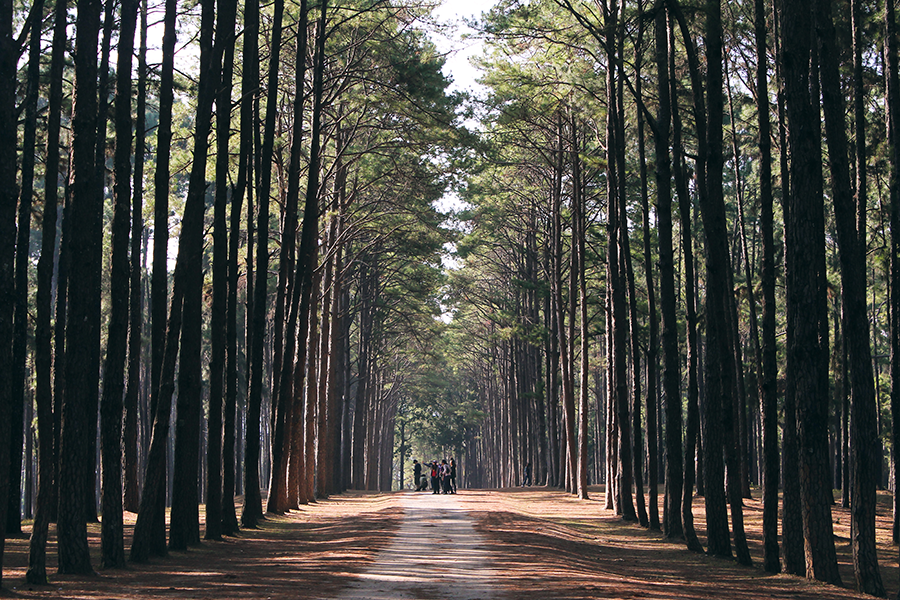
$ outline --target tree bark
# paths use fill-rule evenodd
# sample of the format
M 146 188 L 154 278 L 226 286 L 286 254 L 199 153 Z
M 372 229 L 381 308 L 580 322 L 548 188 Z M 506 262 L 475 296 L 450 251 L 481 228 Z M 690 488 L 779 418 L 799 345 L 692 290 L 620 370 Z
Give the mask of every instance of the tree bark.
M 110 288 L 110 314 L 100 413 L 101 419 L 102 491 L 101 568 L 124 568 L 125 562 L 122 493 L 122 428 L 123 398 L 125 387 L 125 362 L 128 344 L 129 263 L 128 258 L 131 195 L 132 117 L 131 112 L 132 60 L 138 5 L 138 0 L 123 0 L 121 4 L 121 22 L 119 34 L 115 106 L 114 213 L 112 227 Z
M 759 149 L 760 153 L 759 195 L 760 203 L 760 227 L 762 239 L 762 264 L 761 281 L 763 297 L 761 364 L 759 369 L 760 415 L 762 424 L 763 496 L 763 534 L 764 552 L 763 567 L 767 572 L 776 573 L 780 571 L 778 536 L 777 536 L 779 471 L 777 431 L 778 426 L 777 385 L 778 368 L 777 359 L 776 320 L 777 308 L 775 294 L 776 290 L 771 141 L 767 71 L 766 14 L 763 0 L 754 0 L 754 15 L 756 58 L 756 89 Z
M 681 504 L 681 511 L 686 545 L 691 551 L 699 552 L 703 551 L 695 530 L 692 511 L 696 473 L 698 442 L 700 423 L 698 366 L 699 346 L 697 328 L 697 308 L 691 207 L 682 139 L 682 126 L 675 78 L 670 78 L 670 97 L 672 121 L 672 142 L 673 172 L 678 200 L 681 229 L 681 248 L 684 266 L 685 309 L 687 325 L 687 357 L 688 381 L 684 452 L 684 480 Z M 675 43 L 674 31 L 670 21 L 669 34 L 669 68 L 674 73 Z
M 811 34 L 812 6 L 808 0 L 783 2 L 783 63 L 791 157 L 790 175 L 792 183 L 785 223 L 786 249 L 786 280 L 788 331 L 788 377 L 796 396 L 799 439 L 799 475 L 808 577 L 839 585 L 829 497 L 831 490 L 824 449 L 827 421 L 819 372 L 822 363 L 817 302 L 819 291 L 819 263 L 823 248 L 815 226 L 823 210 L 823 199 L 818 194 L 815 179 L 821 177 L 818 165 L 820 150 L 816 143 L 817 120 L 810 99 L 809 61 L 812 44 Z
M 269 490 L 267 512 L 279 514 L 297 506 L 297 490 L 289 490 L 288 463 L 292 458 L 296 464 L 297 456 L 291 456 L 290 449 L 292 438 L 289 434 L 295 389 L 292 385 L 296 344 L 295 336 L 300 289 L 288 283 L 292 280 L 296 243 L 303 131 L 303 114 L 308 28 L 307 1 L 301 0 L 297 28 L 297 57 L 305 57 L 295 63 L 295 95 L 293 103 L 293 123 L 290 159 L 279 265 L 279 275 L 275 314 L 276 328 L 284 321 L 285 299 L 290 290 L 291 299 L 287 329 L 283 335 L 284 347 L 279 347 L 281 341 L 276 333 L 275 344 L 275 370 L 273 376 L 273 397 L 277 401 L 273 429 L 272 459 L 273 469 Z
M 234 20 L 232 12 L 236 10 L 236 0 L 226 9 L 220 5 L 215 43 L 222 46 L 221 80 L 216 96 L 216 163 L 213 235 L 213 293 L 210 324 L 209 413 L 207 460 L 206 516 L 205 539 L 221 539 L 223 527 L 223 489 L 222 478 L 225 381 L 226 354 L 228 277 L 228 235 L 226 218 L 228 182 L 230 159 L 229 145 L 231 118 L 231 100 L 234 54 Z
M 16 241 L 15 270 L 15 298 L 13 342 L 13 374 L 8 384 L 12 389 L 12 402 L 7 418 L 11 421 L 9 467 L 9 504 L 6 517 L 6 534 L 11 535 L 21 535 L 21 503 L 25 405 L 26 399 L 25 391 L 28 326 L 28 272 L 30 249 L 32 201 L 34 186 L 35 154 L 40 66 L 40 42 L 44 0 L 37 0 L 31 7 L 31 27 L 24 107 L 23 145 L 21 183 Z M 28 430 L 32 426 L 29 419 Z
M 661 529 L 658 508 L 658 480 L 656 416 L 657 393 L 656 376 L 659 338 L 653 263 L 651 238 L 647 164 L 646 159 L 645 130 L 644 113 L 640 109 L 636 111 L 641 195 L 644 269 L 646 277 L 649 337 L 646 350 L 647 382 L 646 397 L 647 459 L 649 506 L 649 527 L 653 530 Z M 642 79 L 644 19 L 643 0 L 638 0 L 639 25 L 638 42 L 635 47 L 635 92 L 638 98 L 642 98 Z
M 123 508 L 136 513 L 140 506 L 138 452 L 138 402 L 141 386 L 141 365 L 143 318 L 142 295 L 142 241 L 144 233 L 144 225 L 142 215 L 143 205 L 144 159 L 145 151 L 147 66 L 146 62 L 147 42 L 147 0 L 141 2 L 140 13 L 141 20 L 138 75 L 138 83 L 135 131 L 134 169 L 132 199 L 130 299 L 129 310 L 130 320 L 128 336 L 128 370 L 124 406 L 123 454 L 124 458 L 124 493 Z
M 9 382 L 13 374 L 12 365 L 12 352 L 14 303 L 15 215 L 17 199 L 16 180 L 16 157 L 17 139 L 15 103 L 17 55 L 13 33 L 13 0 L 0 0 L 0 380 Z M 5 524 L 9 492 L 9 469 L 0 467 L 0 524 Z M 9 465 L 10 425 L 9 419 L 0 419 L 0 465 Z M 11 386 L 1 385 L 0 390 L 0 409 L 5 415 L 10 413 L 13 399 Z M 2 583 L 2 562 L 6 536 L 4 527 L 0 536 L 0 583 Z
M 888 157 L 890 167 L 890 177 L 889 188 L 891 209 L 890 216 L 891 238 L 891 302 L 890 307 L 891 313 L 891 401 L 890 406 L 892 422 L 891 433 L 892 448 L 900 448 L 900 292 L 900 209 L 900 118 L 900 73 L 899 75 L 895 9 L 894 0 L 886 0 L 884 17 L 885 25 L 885 64 L 887 120 L 888 140 L 891 148 Z M 892 543 L 897 544 L 900 540 L 900 494 L 895 490 L 893 494 L 892 535 Z M 892 468 L 895 478 L 900 466 L 900 453 L 892 452 Z
M 257 238 L 256 259 L 252 324 L 252 334 L 250 338 L 250 393 L 248 401 L 247 428 L 247 452 L 245 460 L 245 500 L 242 516 L 242 526 L 254 528 L 262 516 L 261 484 L 259 470 L 261 406 L 262 402 L 266 317 L 268 311 L 267 294 L 269 212 L 271 181 L 271 168 L 274 142 L 276 113 L 278 109 L 278 80 L 284 8 L 284 0 L 276 0 L 274 8 L 269 69 L 267 84 L 267 108 L 260 163 L 264 168 L 259 172 Z
M 158 415 L 159 394 L 167 334 L 168 278 L 168 239 L 170 159 L 172 139 L 172 111 L 174 99 L 174 58 L 176 39 L 177 0 L 166 0 L 165 9 L 159 96 L 159 121 L 157 131 L 157 151 L 154 184 L 155 189 L 154 206 L 153 268 L 151 276 L 151 346 L 150 419 L 154 422 L 153 429 L 155 434 L 155 419 L 160 418 L 165 419 L 165 429 L 167 435 L 169 415 Z M 152 511 L 152 523 L 144 523 L 152 529 L 147 534 L 153 536 L 154 554 L 165 554 L 165 496 L 161 493 L 157 498 L 158 505 Z M 146 496 L 149 465 L 149 453 L 145 465 L 145 482 L 142 493 Z M 144 511 L 145 498 L 141 497 L 140 513 Z M 160 475 L 163 479 L 161 486 L 165 487 L 165 470 Z M 134 561 L 136 553 L 132 547 L 131 556 Z M 163 401 L 170 403 L 170 398 Z
M 86 574 L 92 572 L 86 530 L 87 466 L 93 457 L 88 456 L 89 440 L 96 430 L 89 417 L 91 406 L 97 402 L 90 399 L 91 389 L 89 382 L 92 352 L 90 346 L 95 337 L 92 319 L 94 289 L 90 284 L 92 267 L 89 261 L 74 261 L 69 278 L 66 340 L 67 354 L 65 366 L 66 393 L 62 406 L 62 422 L 59 471 L 58 556 L 59 572 L 65 574 Z M 100 25 L 100 0 L 84 0 L 79 3 L 76 23 L 75 90 L 72 124 L 72 187 L 70 252 L 76 256 L 94 256 L 93 215 L 97 197 L 95 158 L 97 134 L 97 41 Z
M 669 152 L 669 140 L 671 120 L 667 23 L 667 12 L 659 9 L 655 17 L 656 60 L 659 98 L 659 112 L 655 123 L 658 239 L 659 249 L 660 303 L 662 316 L 663 384 L 666 406 L 665 470 L 666 482 L 663 528 L 666 537 L 676 538 L 683 536 L 683 525 L 681 517 L 681 502 L 683 481 L 682 464 L 680 370 L 677 337 L 676 304 L 671 207 L 671 170 Z
M 47 584 L 46 565 L 46 545 L 52 508 L 55 464 L 54 453 L 54 425 L 52 383 L 52 349 L 51 345 L 52 285 L 54 254 L 57 237 L 60 142 L 60 122 L 63 92 L 63 71 L 65 54 L 67 1 L 57 0 L 54 10 L 53 42 L 49 76 L 50 80 L 47 125 L 47 146 L 44 178 L 45 198 L 42 219 L 42 247 L 37 269 L 38 282 L 36 304 L 37 317 L 35 339 L 36 396 L 39 443 L 39 482 L 37 503 L 29 548 L 29 559 L 26 581 L 40 585 Z
M 200 543 L 199 522 L 199 451 L 202 404 L 201 392 L 202 284 L 203 221 L 207 183 L 205 177 L 213 104 L 221 82 L 222 64 L 225 47 L 232 40 L 237 0 L 219 0 L 219 14 L 216 20 L 214 0 L 203 0 L 200 33 L 200 79 L 198 87 L 193 156 L 177 262 L 184 261 L 184 286 L 183 315 L 178 382 L 176 435 L 174 456 L 173 493 L 169 539 L 170 549 L 181 549 Z
M 865 229 L 857 229 L 857 210 L 866 211 L 865 119 L 862 104 L 862 72 L 860 38 L 860 9 L 856 0 L 851 1 L 854 58 L 854 81 L 857 98 L 855 109 L 857 146 L 857 176 L 856 203 L 851 196 L 849 151 L 839 70 L 839 58 L 834 54 L 835 38 L 831 0 L 819 0 L 816 7 L 823 103 L 832 185 L 832 194 L 840 254 L 843 308 L 847 327 L 843 333 L 848 349 L 850 370 L 851 508 L 851 542 L 854 570 L 860 592 L 883 597 L 885 592 L 878 567 L 875 536 L 876 468 L 881 459 L 877 441 L 876 404 L 866 300 Z M 821 409 L 827 416 L 827 406 Z

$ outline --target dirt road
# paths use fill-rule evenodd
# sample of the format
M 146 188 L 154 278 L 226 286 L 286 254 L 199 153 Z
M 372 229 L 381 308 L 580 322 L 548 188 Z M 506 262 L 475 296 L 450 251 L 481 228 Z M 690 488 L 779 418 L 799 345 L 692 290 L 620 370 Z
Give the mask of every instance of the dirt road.
M 495 598 L 494 582 L 497 576 L 493 568 L 484 537 L 474 529 L 474 519 L 462 505 L 457 495 L 436 495 L 429 492 L 409 492 L 398 497 L 403 510 L 403 518 L 393 540 L 376 555 L 374 563 L 362 573 L 351 577 L 349 587 L 338 597 L 342 600 L 484 600 Z

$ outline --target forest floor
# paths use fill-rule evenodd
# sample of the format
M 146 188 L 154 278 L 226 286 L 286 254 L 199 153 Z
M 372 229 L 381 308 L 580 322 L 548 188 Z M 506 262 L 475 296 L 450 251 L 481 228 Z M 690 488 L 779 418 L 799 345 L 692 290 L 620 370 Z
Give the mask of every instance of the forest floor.
M 25 584 L 28 538 L 7 539 L 1 596 L 18 598 L 125 599 L 355 599 L 505 599 L 578 600 L 590 598 L 711 599 L 747 600 L 762 598 L 828 599 L 865 598 L 845 588 L 823 585 L 792 576 L 765 574 L 761 569 L 761 504 L 758 498 L 746 500 L 744 516 L 755 567 L 742 567 L 733 562 L 687 551 L 682 543 L 664 540 L 661 534 L 625 522 L 603 507 L 602 488 L 591 488 L 592 499 L 584 502 L 560 491 L 536 487 L 500 490 L 461 490 L 455 497 L 409 492 L 383 494 L 349 492 L 264 521 L 258 530 L 243 530 L 239 537 L 212 542 L 123 570 L 104 570 L 91 577 L 55 575 L 55 545 L 52 526 L 48 557 L 49 587 Z M 878 526 L 881 573 L 890 598 L 900 589 L 897 548 L 890 546 L 890 495 L 880 492 Z M 836 543 L 844 585 L 854 587 L 849 542 L 849 511 L 836 506 L 834 512 Z M 94 565 L 99 563 L 99 524 L 90 524 L 89 531 Z M 696 498 L 694 506 L 698 533 L 704 542 L 703 498 Z M 126 514 L 126 549 L 129 545 L 135 515 Z

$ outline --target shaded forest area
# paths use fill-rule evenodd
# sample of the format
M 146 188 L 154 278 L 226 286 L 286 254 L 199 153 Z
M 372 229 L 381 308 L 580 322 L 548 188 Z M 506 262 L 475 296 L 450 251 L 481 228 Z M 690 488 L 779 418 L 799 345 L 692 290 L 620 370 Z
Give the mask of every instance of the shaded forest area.
M 528 468 L 536 482 L 588 498 L 588 483 L 605 483 L 605 505 L 696 550 L 750 564 L 742 500 L 762 494 L 764 567 L 840 585 L 831 512 L 835 488 L 851 514 L 854 571 L 860 592 L 886 595 L 875 552 L 876 489 L 895 489 L 900 410 L 893 384 L 900 381 L 900 267 L 896 236 L 900 236 L 900 102 L 893 0 L 657 1 L 502 0 L 474 24 L 486 50 L 479 62 L 487 92 L 480 100 L 449 91 L 441 56 L 429 38 L 432 5 L 403 0 L 284 2 L 102 0 L 0 1 L 0 383 L 0 503 L 5 535 L 17 535 L 32 520 L 28 581 L 45 583 L 48 527 L 55 522 L 60 573 L 91 573 L 86 524 L 101 518 L 102 568 L 115 568 L 201 543 L 200 508 L 211 540 L 345 489 L 387 490 L 407 484 L 403 463 L 412 456 L 459 458 L 461 487 L 520 486 Z M 706 549 L 694 529 L 691 504 L 696 493 L 705 499 Z M 132 546 L 123 547 L 123 510 L 137 513 Z M 465 206 L 455 214 L 440 209 L 446 191 L 456 190 Z M 900 537 L 900 511 L 894 494 L 894 544 Z M 442 261 L 454 245 L 458 266 L 445 270 Z
M 454 175 L 453 164 L 467 134 L 456 123 L 462 97 L 448 94 L 440 55 L 423 33 L 428 7 L 402 2 L 320 3 L 156 2 L 3 2 L 1 6 L 4 174 L 3 255 L 2 404 L 0 514 L 6 535 L 21 535 L 23 520 L 32 522 L 28 581 L 45 582 L 49 524 L 56 523 L 59 573 L 85 573 L 137 562 L 255 526 L 262 519 L 348 488 L 390 490 L 393 472 L 394 420 L 405 380 L 428 360 L 436 333 L 443 244 L 451 236 L 434 204 Z M 102 562 L 91 565 L 85 525 L 101 516 Z M 137 514 L 132 546 L 123 547 L 123 510 Z M 205 510 L 205 531 L 200 530 L 199 507 Z

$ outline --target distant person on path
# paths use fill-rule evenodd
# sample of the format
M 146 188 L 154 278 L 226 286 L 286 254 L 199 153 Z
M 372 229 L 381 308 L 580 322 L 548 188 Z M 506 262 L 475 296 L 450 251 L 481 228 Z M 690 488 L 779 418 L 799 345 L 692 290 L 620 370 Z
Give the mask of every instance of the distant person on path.
M 433 494 L 438 494 L 440 490 L 439 489 L 440 482 L 439 477 L 439 469 L 438 464 L 435 459 L 431 464 L 431 485 Z
M 532 485 L 532 467 L 531 462 L 528 462 L 524 468 L 523 487 Z
M 451 458 L 449 463 L 450 471 L 450 485 L 451 493 L 455 494 L 457 489 L 456 482 L 456 466 L 455 459 Z
M 440 468 L 441 485 L 443 494 L 451 493 L 450 486 L 450 468 L 448 464 L 446 459 L 443 459 Z
M 420 491 L 424 489 L 423 481 L 422 476 L 422 465 L 415 458 L 413 461 L 414 468 L 414 479 L 415 491 Z

